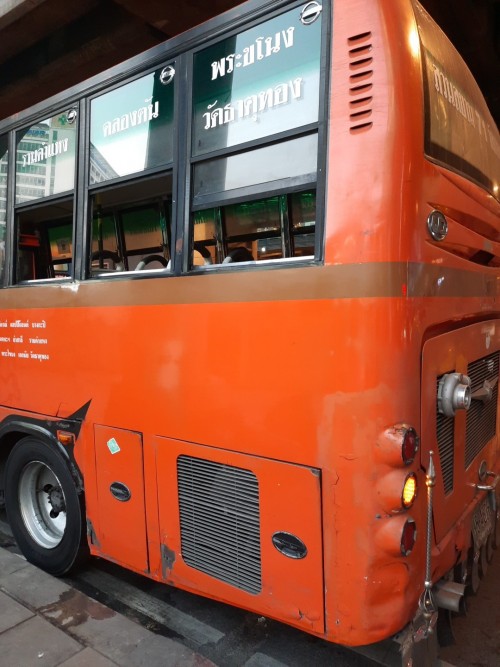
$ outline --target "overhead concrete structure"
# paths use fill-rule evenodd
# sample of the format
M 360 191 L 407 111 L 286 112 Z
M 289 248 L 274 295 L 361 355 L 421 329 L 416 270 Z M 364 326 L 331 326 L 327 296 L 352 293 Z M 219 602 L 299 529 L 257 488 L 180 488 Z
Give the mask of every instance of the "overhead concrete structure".
M 168 0 L 80 0 L 71 3 L 66 0 L 3 0 L 0 4 L 0 117 L 8 116 L 108 68 L 224 11 L 239 4 L 239 0 L 183 0 L 179 3 Z M 483 91 L 496 122 L 500 124 L 500 0 L 421 0 L 423 5 L 445 30 L 468 64 Z

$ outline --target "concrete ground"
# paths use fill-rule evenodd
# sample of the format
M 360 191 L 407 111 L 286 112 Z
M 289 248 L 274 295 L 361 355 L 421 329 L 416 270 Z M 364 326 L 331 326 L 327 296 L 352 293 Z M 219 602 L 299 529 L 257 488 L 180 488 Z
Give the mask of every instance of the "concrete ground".
M 211 661 L 174 640 L 157 635 L 29 564 L 20 557 L 0 548 L 0 664 L 14 667 L 215 667 Z

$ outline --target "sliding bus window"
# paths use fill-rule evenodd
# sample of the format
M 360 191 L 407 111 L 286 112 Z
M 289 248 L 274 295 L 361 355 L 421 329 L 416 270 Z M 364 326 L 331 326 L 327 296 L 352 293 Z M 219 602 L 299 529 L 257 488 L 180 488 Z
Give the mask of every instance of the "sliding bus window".
M 136 181 L 93 192 L 91 196 L 91 208 L 92 216 L 90 254 L 90 276 L 102 276 L 110 273 L 152 270 L 165 271 L 171 268 L 172 175 L 168 173 L 158 177 Z
M 261 24 L 229 37 L 195 53 L 193 69 L 192 196 L 191 267 L 298 257 L 314 257 L 316 242 L 316 189 L 317 183 L 321 41 L 321 11 L 312 21 L 303 21 L 299 6 Z
M 173 123 L 175 69 L 173 65 L 166 65 L 154 71 L 103 94 L 91 100 L 90 164 L 89 181 L 90 185 L 130 175 L 171 163 L 173 159 L 174 134 Z
M 70 108 L 33 124 L 16 133 L 15 211 L 15 228 L 16 238 L 14 252 L 15 282 L 70 278 L 72 274 L 73 254 L 73 227 L 74 213 L 73 194 L 75 183 L 75 169 L 78 126 L 78 113 L 76 108 Z
M 201 266 L 210 264 L 268 260 L 290 257 L 314 257 L 316 216 L 316 194 L 314 190 L 301 192 L 269 197 L 239 204 L 233 204 L 205 209 L 194 213 L 194 239 L 193 266 Z
M 102 277 L 108 274 L 149 270 L 165 271 L 171 269 L 172 166 L 175 140 L 174 117 L 175 64 L 165 65 L 92 99 L 90 109 L 90 159 L 89 172 L 91 221 L 89 255 L 89 275 Z M 162 168 L 169 169 L 159 176 L 155 175 L 148 178 L 146 172 Z
M 73 200 L 63 200 L 20 210 L 16 217 L 17 242 L 16 247 L 16 282 L 52 279 L 62 279 L 71 277 L 71 267 L 73 259 L 72 245 L 73 225 Z
M 4 286 L 3 285 L 5 258 L 6 224 L 7 216 L 7 185 L 8 163 L 8 136 L 4 135 L 0 137 L 0 287 Z

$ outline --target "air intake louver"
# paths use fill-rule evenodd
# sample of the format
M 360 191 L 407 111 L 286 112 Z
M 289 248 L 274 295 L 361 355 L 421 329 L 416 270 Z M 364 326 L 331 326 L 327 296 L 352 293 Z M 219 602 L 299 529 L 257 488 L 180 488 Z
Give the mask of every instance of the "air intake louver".
M 486 445 L 495 435 L 496 431 L 497 408 L 498 398 L 499 352 L 493 354 L 475 361 L 469 364 L 467 373 L 471 380 L 472 393 L 484 387 L 485 380 L 494 386 L 490 401 L 473 400 L 470 408 L 467 413 L 466 428 L 465 467 L 467 468 Z
M 369 129 L 372 125 L 372 95 L 373 59 L 372 54 L 371 31 L 348 38 L 349 52 L 349 66 L 350 74 L 349 78 L 350 94 L 350 133 L 357 133 Z
M 192 567 L 247 592 L 255 594 L 261 592 L 261 564 L 259 490 L 257 478 L 251 471 L 202 459 L 185 456 L 180 456 L 177 463 L 181 534 L 181 551 L 184 561 Z
M 442 414 L 438 411 L 436 402 L 436 431 L 438 448 L 443 482 L 445 494 L 449 493 L 453 490 L 454 482 L 454 431 L 455 421 L 453 417 L 448 417 Z M 442 376 L 437 378 L 437 387 L 439 387 L 439 383 Z

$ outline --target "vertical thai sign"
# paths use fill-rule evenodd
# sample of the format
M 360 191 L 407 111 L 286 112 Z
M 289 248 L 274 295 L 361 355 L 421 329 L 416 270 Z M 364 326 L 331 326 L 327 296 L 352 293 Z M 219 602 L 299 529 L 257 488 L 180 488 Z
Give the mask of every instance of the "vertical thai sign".
M 425 125 L 425 150 L 427 155 L 448 166 L 485 187 L 499 199 L 500 159 L 500 145 L 496 126 L 477 84 L 459 54 L 420 5 L 415 2 L 415 10 L 421 43 L 424 73 Z
M 76 145 L 78 126 L 76 109 L 72 108 L 40 121 L 25 129 L 18 132 L 16 138 L 16 181 L 15 196 L 16 204 L 74 190 Z
M 1 287 L 4 273 L 5 255 L 6 215 L 7 217 L 7 185 L 8 163 L 8 139 L 7 135 L 0 136 L 0 287 Z
M 173 129 L 174 83 L 175 70 L 171 64 L 91 100 L 91 108 L 90 183 L 92 184 L 135 173 L 173 162 Z
M 321 30 L 321 7 L 315 20 L 307 23 L 301 19 L 301 7 L 296 8 L 239 34 L 221 41 L 195 54 L 193 85 L 193 155 L 197 156 L 216 150 L 267 137 L 313 123 L 318 121 Z

